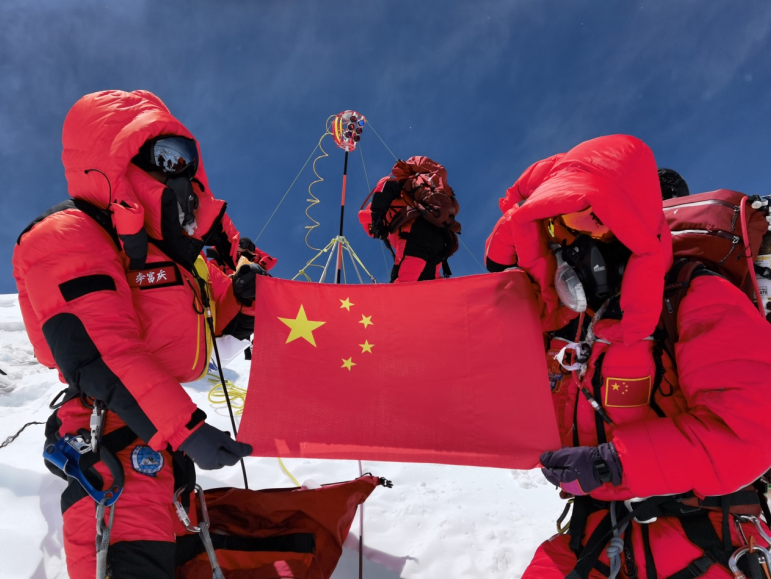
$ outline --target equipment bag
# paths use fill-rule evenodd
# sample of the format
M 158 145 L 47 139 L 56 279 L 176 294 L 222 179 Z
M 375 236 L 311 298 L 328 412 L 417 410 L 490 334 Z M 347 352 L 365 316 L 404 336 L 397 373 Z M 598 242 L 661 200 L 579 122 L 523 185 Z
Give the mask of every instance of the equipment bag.
M 410 158 L 406 161 L 398 160 L 392 170 L 393 178 L 383 178 L 362 203 L 359 214 L 360 221 L 369 235 L 368 226 L 371 222 L 371 216 L 363 214 L 370 212 L 369 199 L 376 193 L 382 191 L 386 181 L 398 181 L 401 186 L 401 204 L 397 201 L 391 209 L 402 208 L 389 216 L 388 227 L 392 233 L 418 216 L 422 216 L 433 225 L 457 233 L 461 232 L 461 224 L 454 219 L 459 211 L 459 204 L 453 190 L 447 182 L 447 172 L 443 166 L 426 157 L 417 156 Z
M 432 224 L 459 234 L 461 228 L 460 223 L 454 220 L 459 210 L 459 204 L 453 190 L 447 182 L 447 173 L 444 167 L 427 157 L 417 156 L 404 161 L 398 160 L 392 170 L 392 176 L 402 184 L 402 196 L 408 207 L 395 217 L 390 225 L 393 232 L 402 223 L 421 215 Z
M 740 192 L 724 189 L 664 201 L 664 213 L 672 233 L 674 257 L 699 261 L 711 270 L 723 276 L 741 289 L 754 301 L 758 300 L 757 281 L 754 274 L 753 259 L 757 255 L 764 235 L 770 226 L 766 220 L 767 208 L 757 196 L 750 197 Z
M 328 579 L 332 574 L 342 553 L 342 544 L 347 536 L 358 505 L 363 503 L 378 485 L 391 487 L 390 481 L 367 474 L 352 481 L 327 485 L 312 489 L 307 488 L 275 489 L 256 491 L 232 488 L 211 489 L 204 492 L 210 525 L 209 531 L 218 562 L 225 576 L 243 579 Z M 202 541 L 195 532 L 177 538 L 176 579 L 212 579 L 212 569 Z M 197 520 L 203 520 L 200 503 L 196 500 Z
M 434 225 L 442 229 L 446 234 L 445 250 L 442 257 L 444 262 L 457 251 L 459 244 L 457 236 L 461 230 L 461 224 L 454 219 L 459 211 L 459 204 L 453 190 L 447 182 L 447 173 L 444 167 L 427 157 L 415 156 L 406 161 L 398 160 L 392 169 L 392 177 L 381 179 L 362 204 L 358 214 L 359 220 L 368 236 L 385 240 L 390 252 L 395 253 L 386 238 L 386 234 L 392 234 L 421 216 Z M 391 203 L 386 222 L 387 231 L 376 235 L 372 228 L 371 199 L 373 195 L 381 192 L 388 181 L 396 181 L 401 185 L 400 196 Z M 449 272 L 448 264 L 444 271 Z

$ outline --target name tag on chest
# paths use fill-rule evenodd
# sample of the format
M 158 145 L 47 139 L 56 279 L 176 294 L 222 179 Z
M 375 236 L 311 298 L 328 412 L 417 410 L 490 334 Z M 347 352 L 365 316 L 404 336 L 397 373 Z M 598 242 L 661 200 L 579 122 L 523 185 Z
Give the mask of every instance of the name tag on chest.
M 176 264 L 172 262 L 159 263 L 147 264 L 152 266 L 141 270 L 129 271 L 127 277 L 130 288 L 147 289 L 159 288 L 183 284 L 180 273 Z

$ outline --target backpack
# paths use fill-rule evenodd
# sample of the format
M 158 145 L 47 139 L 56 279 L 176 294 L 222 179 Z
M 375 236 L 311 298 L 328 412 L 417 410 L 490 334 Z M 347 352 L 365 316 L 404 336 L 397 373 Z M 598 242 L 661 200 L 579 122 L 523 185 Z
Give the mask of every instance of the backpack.
M 409 220 L 421 215 L 432 224 L 459 234 L 462 226 L 454 218 L 459 211 L 459 204 L 453 190 L 447 182 L 447 172 L 443 166 L 426 157 L 416 156 L 404 161 L 398 160 L 391 171 L 394 178 L 402 184 L 402 198 L 408 205 L 394 217 L 390 224 L 390 230 L 394 231 Z
M 362 203 L 358 214 L 359 220 L 367 234 L 372 237 L 383 238 L 372 232 L 371 198 L 374 194 L 380 192 L 387 181 L 398 181 L 401 185 L 401 197 L 393 203 L 389 212 L 390 219 L 386 223 L 388 233 L 392 234 L 402 227 L 420 216 L 424 217 L 427 221 L 443 230 L 446 236 L 445 249 L 443 253 L 443 267 L 447 278 L 450 273 L 447 259 L 459 249 L 458 235 L 461 230 L 461 224 L 454 219 L 459 211 L 459 204 L 453 190 L 447 182 L 447 172 L 443 166 L 426 157 L 417 156 L 409 158 L 406 162 L 398 159 L 392 170 L 392 177 L 382 179 Z M 387 238 L 383 234 L 385 244 L 395 258 L 394 251 Z
M 673 253 L 674 258 L 688 258 L 702 263 L 709 269 L 728 279 L 752 299 L 757 298 L 753 260 L 757 255 L 764 235 L 770 226 L 766 220 L 767 206 L 761 206 L 763 202 L 757 195 L 750 197 L 740 192 L 724 189 L 713 191 L 664 201 L 664 214 L 672 233 Z
M 765 234 L 769 231 L 768 212 L 768 202 L 757 196 L 748 196 L 740 192 L 724 189 L 664 201 L 664 213 L 672 234 L 674 264 L 667 274 L 665 283 L 663 308 L 657 331 L 657 340 L 675 364 L 674 345 L 678 340 L 677 317 L 680 301 L 685 297 L 692 279 L 704 275 L 719 275 L 727 279 L 741 290 L 752 300 L 757 302 L 759 311 L 765 318 L 764 301 L 760 294 L 753 260 L 757 257 Z

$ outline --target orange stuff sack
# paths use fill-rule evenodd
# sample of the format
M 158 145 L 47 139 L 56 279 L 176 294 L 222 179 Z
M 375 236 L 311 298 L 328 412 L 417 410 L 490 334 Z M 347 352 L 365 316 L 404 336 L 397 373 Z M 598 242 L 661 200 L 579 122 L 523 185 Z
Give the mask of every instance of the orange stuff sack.
M 210 523 L 210 534 L 221 570 L 228 579 L 330 579 L 342 553 L 342 544 L 347 536 L 358 505 L 363 503 L 378 485 L 390 486 L 390 481 L 370 475 L 365 475 L 352 481 L 327 485 L 314 489 L 301 488 L 273 489 L 256 491 L 232 488 L 211 489 L 204 492 Z M 190 533 L 177 538 L 176 579 L 212 579 L 212 570 L 201 539 L 196 533 Z M 197 520 L 202 520 L 200 503 L 196 502 Z

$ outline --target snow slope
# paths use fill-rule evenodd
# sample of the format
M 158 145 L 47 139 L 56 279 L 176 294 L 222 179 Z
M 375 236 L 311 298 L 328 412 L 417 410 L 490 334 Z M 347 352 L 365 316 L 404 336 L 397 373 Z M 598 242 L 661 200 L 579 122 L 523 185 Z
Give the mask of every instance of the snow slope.
M 364 471 L 393 480 L 394 489 L 378 488 L 366 503 L 364 533 L 364 576 L 368 579 L 425 579 L 441 577 L 498 579 L 520 577 L 538 544 L 553 534 L 555 520 L 564 506 L 553 489 L 538 472 L 420 464 L 364 462 Z M 66 484 L 46 471 L 42 457 L 43 426 L 31 425 L 10 445 L 0 450 L 0 578 L 66 578 L 58 497 Z M 37 364 L 24 329 L 16 295 L 0 295 L 0 368 L 9 375 L 0 377 L 0 443 L 27 422 L 47 420 L 49 402 L 62 388 L 56 373 Z M 310 479 L 323 483 L 357 478 L 359 471 L 356 461 L 284 460 L 287 467 L 300 482 Z M 294 486 L 273 458 L 248 458 L 246 464 L 251 488 Z M 357 515 L 334 579 L 355 579 L 358 575 L 359 520 Z M 206 379 L 184 386 L 195 402 L 210 415 L 209 421 L 223 430 L 230 429 L 225 409 L 213 410 L 206 396 L 211 385 Z M 198 471 L 198 481 L 205 488 L 241 485 L 240 467 L 216 471 Z M 249 363 L 239 356 L 226 370 L 226 378 L 245 388 L 248 380 Z

